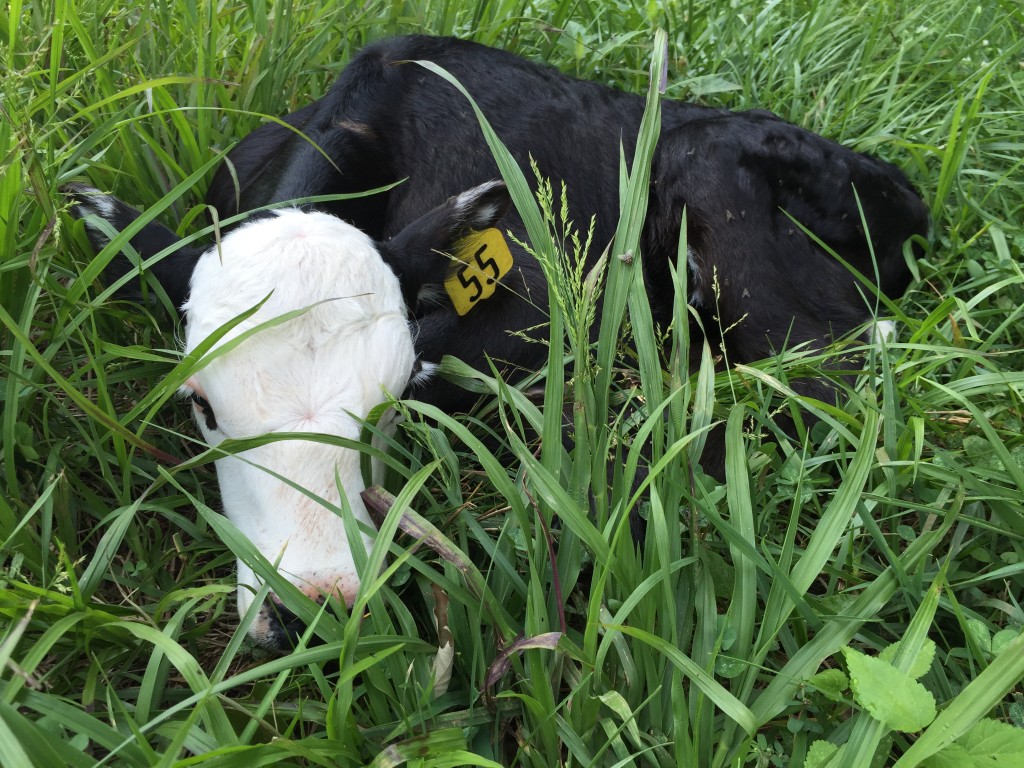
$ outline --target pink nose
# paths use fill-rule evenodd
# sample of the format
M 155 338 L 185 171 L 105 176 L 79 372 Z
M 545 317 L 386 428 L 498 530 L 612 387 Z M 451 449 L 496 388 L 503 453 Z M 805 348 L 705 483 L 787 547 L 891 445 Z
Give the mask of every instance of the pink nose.
M 316 602 L 323 602 L 326 597 L 333 597 L 344 602 L 347 607 L 351 607 L 354 602 L 360 583 L 358 578 L 353 574 L 340 575 L 336 574 L 325 574 L 319 570 L 313 572 L 290 575 L 289 580 L 299 588 L 301 592 Z

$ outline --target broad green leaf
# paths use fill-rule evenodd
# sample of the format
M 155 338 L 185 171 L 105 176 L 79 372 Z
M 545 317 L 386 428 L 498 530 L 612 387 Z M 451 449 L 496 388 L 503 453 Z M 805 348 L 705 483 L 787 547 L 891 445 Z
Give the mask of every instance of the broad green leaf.
M 827 741 L 821 740 L 814 741 L 807 753 L 804 763 L 804 768 L 826 768 L 832 760 L 843 752 L 844 748 Z
M 972 758 L 976 765 L 994 768 L 1017 768 L 1024 765 L 1024 729 L 992 719 L 983 719 L 959 742 Z
M 855 700 L 875 718 L 891 729 L 906 732 L 916 732 L 928 725 L 936 716 L 935 700 L 931 693 L 909 675 L 898 670 L 887 662 L 866 655 L 849 647 L 843 647 L 843 653 L 846 660 Z
M 828 669 L 811 676 L 806 682 L 832 701 L 839 701 L 843 698 L 843 694 L 849 689 L 850 683 L 847 675 L 838 669 Z
M 991 652 L 992 648 L 992 638 L 986 623 L 978 619 L 970 618 L 965 621 L 965 629 L 978 648 L 986 652 Z
M 927 757 L 938 752 L 968 732 L 1011 690 L 1016 687 L 1024 671 L 1024 634 L 1012 640 L 994 660 L 950 702 L 946 704 L 942 712 L 921 736 L 913 743 L 896 764 L 895 768 L 918 765 Z
M 934 660 L 936 649 L 934 641 L 925 638 L 924 644 L 908 672 L 912 678 L 919 679 L 927 672 Z M 891 664 L 897 655 L 901 646 L 902 641 L 898 641 L 884 648 L 877 658 Z
M 992 638 L 991 650 L 994 656 L 1002 652 L 1007 645 L 1021 633 L 1016 629 L 1004 629 L 995 633 Z
M 1018 768 L 1024 764 L 1024 730 L 1009 724 L 990 719 L 983 719 L 959 741 L 944 748 L 924 761 L 923 765 L 927 768 Z
M 931 756 L 922 763 L 923 768 L 973 768 L 974 762 L 968 752 L 960 744 L 951 744 L 935 754 Z

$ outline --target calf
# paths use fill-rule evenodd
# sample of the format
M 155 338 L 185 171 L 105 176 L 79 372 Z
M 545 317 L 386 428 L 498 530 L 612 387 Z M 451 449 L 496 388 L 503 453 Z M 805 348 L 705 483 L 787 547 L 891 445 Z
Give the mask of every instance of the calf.
M 513 241 L 526 241 L 522 220 L 509 208 L 507 195 L 468 102 L 454 87 L 409 60 L 431 60 L 448 70 L 468 89 L 521 167 L 533 160 L 543 176 L 567 185 L 571 220 L 594 223 L 595 251 L 587 255 L 589 268 L 612 237 L 617 219 L 620 144 L 631 157 L 644 106 L 643 98 L 572 78 L 505 52 L 454 39 L 411 36 L 371 45 L 352 60 L 327 95 L 282 120 L 259 128 L 234 147 L 212 181 L 206 198 L 222 218 L 283 201 L 394 186 L 384 193 L 318 204 L 318 209 L 270 215 L 228 234 L 219 251 L 182 248 L 151 270 L 187 319 L 186 349 L 192 349 L 221 324 L 271 295 L 244 327 L 295 308 L 314 308 L 259 335 L 206 366 L 186 388 L 207 439 L 306 429 L 355 436 L 350 414 L 365 415 L 384 389 L 396 395 L 405 390 L 450 412 L 467 407 L 473 397 L 430 376 L 431 367 L 447 353 L 485 370 L 489 358 L 512 372 L 535 370 L 544 363 L 543 329 L 547 301 L 541 266 Z M 671 101 L 663 104 L 661 137 L 653 160 L 649 209 L 641 244 L 644 279 L 656 323 L 669 323 L 673 299 L 671 273 L 684 209 L 689 233 L 688 298 L 708 329 L 728 329 L 710 340 L 728 351 L 730 362 L 752 362 L 799 343 L 817 349 L 869 322 L 872 312 L 856 279 L 815 238 L 893 297 L 901 294 L 911 278 L 903 254 L 904 241 L 927 230 L 926 207 L 900 170 L 760 111 L 737 113 Z M 219 463 L 225 510 L 284 573 L 310 591 L 351 597 L 358 582 L 336 514 L 235 457 Z M 342 491 L 362 519 L 355 458 L 316 443 L 281 443 L 249 458 L 334 503 Z M 451 253 L 472 233 L 497 225 L 511 233 L 511 267 L 492 296 L 447 294 L 441 287 L 452 274 Z M 77 215 L 94 214 L 121 228 L 138 214 L 114 199 L 79 188 L 72 191 Z M 151 225 L 132 241 L 143 258 L 173 243 L 172 233 Z M 241 566 L 240 608 L 246 607 L 253 575 Z M 260 636 L 273 643 L 285 635 L 268 617 Z M 287 515 L 288 533 L 269 533 L 266 519 Z M 806 381 L 803 392 L 830 398 L 825 383 Z M 318 242 L 318 257 L 306 257 L 309 239 Z M 102 245 L 102 227 L 92 226 L 91 235 Z M 421 372 L 413 375 L 413 349 Z
M 631 158 L 644 106 L 643 98 L 572 78 L 502 51 L 454 39 L 414 36 L 385 41 L 366 48 L 352 60 L 326 96 L 276 123 L 263 125 L 236 146 L 213 178 L 206 198 L 223 217 L 274 202 L 307 196 L 357 192 L 402 182 L 388 192 L 320 206 L 378 239 L 388 240 L 432 206 L 499 175 L 467 100 L 452 86 L 409 60 L 432 60 L 453 74 L 467 89 L 529 178 L 531 158 L 543 176 L 567 184 L 571 220 L 583 227 L 596 219 L 591 264 L 612 239 L 617 222 L 620 144 Z M 892 165 L 850 150 L 762 111 L 736 113 L 668 100 L 663 104 L 661 135 L 653 162 L 648 215 L 641 245 L 645 281 L 656 323 L 669 323 L 673 297 L 669 266 L 676 257 L 682 212 L 688 212 L 689 300 L 702 316 L 704 329 L 730 328 L 721 342 L 733 362 L 753 362 L 799 344 L 822 346 L 868 321 L 872 312 L 851 272 L 800 230 L 803 226 L 891 297 L 902 295 L 911 277 L 901 250 L 907 238 L 927 232 L 926 207 L 902 173 Z M 513 369 L 533 371 L 543 364 L 547 351 L 520 331 L 544 327 L 547 307 L 545 282 L 538 263 L 513 245 L 513 270 L 501 280 L 504 288 L 463 316 L 448 301 L 416 300 L 441 293 L 421 287 L 441 284 L 449 263 L 419 249 L 394 253 L 389 261 L 401 281 L 417 326 L 417 351 L 424 362 L 435 363 L 448 353 L 486 371 L 488 357 Z M 466 406 L 466 394 L 441 382 L 427 382 L 415 395 L 450 411 Z M 501 224 L 522 242 L 527 233 L 514 211 Z

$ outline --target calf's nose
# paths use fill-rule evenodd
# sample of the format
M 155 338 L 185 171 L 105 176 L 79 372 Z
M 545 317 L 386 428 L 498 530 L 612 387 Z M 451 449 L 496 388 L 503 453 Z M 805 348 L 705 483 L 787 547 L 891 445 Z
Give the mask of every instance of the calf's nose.
M 279 600 L 276 595 L 271 593 L 263 609 L 266 615 L 267 645 L 280 650 L 286 650 L 295 646 L 307 628 L 307 624 Z M 323 605 L 329 594 L 343 601 L 348 609 L 352 607 L 360 583 L 354 578 L 336 578 L 329 582 L 321 577 L 311 575 L 310 579 L 296 578 L 297 584 L 302 592 L 319 605 Z M 308 645 L 318 645 L 321 641 L 314 635 L 309 639 Z

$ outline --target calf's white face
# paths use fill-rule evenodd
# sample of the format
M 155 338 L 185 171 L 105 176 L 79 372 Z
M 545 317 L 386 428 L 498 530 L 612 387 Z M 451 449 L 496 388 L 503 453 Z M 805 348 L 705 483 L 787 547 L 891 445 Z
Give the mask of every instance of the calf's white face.
M 389 393 L 401 395 L 412 373 L 415 355 L 400 284 L 367 235 L 327 214 L 285 210 L 232 231 L 221 243 L 201 256 L 192 275 L 190 296 L 186 304 L 186 352 L 191 352 L 221 326 L 267 299 L 255 314 L 238 324 L 217 343 L 217 348 L 255 326 L 295 310 L 306 310 L 297 316 L 261 330 L 213 360 L 187 381 L 182 391 L 192 399 L 199 426 L 211 446 L 227 438 L 247 438 L 275 432 L 316 432 L 358 439 L 361 419 Z M 281 440 L 216 461 L 225 514 L 284 576 L 314 600 L 331 594 L 351 604 L 359 584 L 342 517 L 335 513 L 343 493 L 357 520 L 370 522 L 358 492 L 364 489 L 357 452 L 305 440 Z M 264 605 L 249 632 L 259 643 L 281 644 L 271 605 Z M 244 615 L 260 582 L 250 568 L 238 562 L 238 609 Z M 327 507 L 277 478 L 275 473 L 327 502 Z M 363 536 L 363 547 L 370 548 L 372 538 Z

